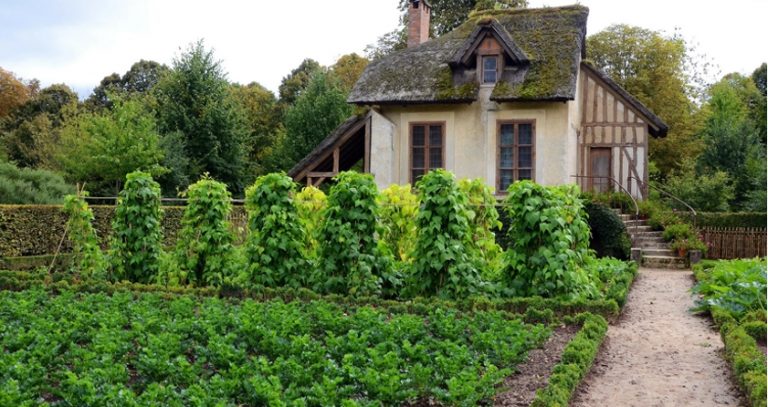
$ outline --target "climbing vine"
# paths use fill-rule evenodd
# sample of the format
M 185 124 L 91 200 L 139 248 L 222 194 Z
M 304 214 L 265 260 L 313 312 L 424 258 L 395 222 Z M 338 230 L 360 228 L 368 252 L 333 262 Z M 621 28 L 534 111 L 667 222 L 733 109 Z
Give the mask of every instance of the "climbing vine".
M 106 277 L 107 262 L 100 248 L 95 230 L 92 225 L 94 217 L 93 212 L 88 206 L 83 197 L 88 195 L 87 191 L 82 191 L 77 195 L 65 195 L 63 210 L 68 216 L 67 227 L 68 237 L 73 247 L 73 267 L 81 276 L 100 279 Z
M 161 196 L 159 184 L 153 180 L 149 173 L 137 171 L 128 174 L 124 188 L 120 193 L 114 218 L 112 224 L 113 233 L 110 244 L 110 261 L 113 272 L 118 278 L 124 278 L 134 282 L 149 283 L 157 276 L 161 256 L 162 234 L 161 222 L 162 214 L 160 198 Z
M 316 258 L 319 245 L 317 239 L 317 234 L 323 221 L 323 214 L 327 204 L 327 196 L 323 191 L 313 186 L 307 186 L 295 195 L 294 200 L 298 215 L 305 232 L 305 237 L 304 252 L 306 257 L 311 259 Z
M 397 260 L 407 262 L 411 260 L 416 238 L 417 230 L 415 221 L 419 206 L 418 196 L 411 191 L 411 186 L 393 184 L 381 191 L 378 197 L 380 208 L 380 221 L 381 225 L 380 238 L 382 242 L 394 255 Z
M 303 246 L 305 234 L 293 200 L 295 185 L 290 177 L 282 173 L 273 173 L 259 177 L 253 185 L 246 192 L 246 209 L 248 213 L 249 236 L 247 242 L 246 253 L 248 261 L 248 278 L 250 283 L 273 287 L 286 285 L 297 288 L 305 285 L 307 280 L 308 262 L 304 257 Z
M 501 266 L 503 251 L 496 241 L 495 231 L 500 231 L 502 224 L 499 219 L 499 214 L 496 207 L 498 203 L 493 194 L 493 189 L 485 184 L 482 178 L 464 179 L 459 181 L 459 189 L 467 195 L 469 212 L 469 225 L 471 232 L 471 242 L 473 246 L 473 250 L 480 254 L 483 263 L 482 270 L 486 272 L 489 278 L 495 277 Z

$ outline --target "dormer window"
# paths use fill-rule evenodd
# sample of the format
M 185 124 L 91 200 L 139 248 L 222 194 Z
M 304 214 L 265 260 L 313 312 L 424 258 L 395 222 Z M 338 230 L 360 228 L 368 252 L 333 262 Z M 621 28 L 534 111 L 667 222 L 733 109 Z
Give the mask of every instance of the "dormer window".
M 482 57 L 482 84 L 492 84 L 496 83 L 498 75 L 498 65 L 499 67 L 498 59 L 499 59 L 498 55 L 486 55 Z

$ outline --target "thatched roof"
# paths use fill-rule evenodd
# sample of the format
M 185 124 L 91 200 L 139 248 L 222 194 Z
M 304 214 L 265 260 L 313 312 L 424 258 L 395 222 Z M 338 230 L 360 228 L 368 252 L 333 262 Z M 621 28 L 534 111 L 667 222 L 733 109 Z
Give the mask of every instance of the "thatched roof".
M 365 122 L 369 117 L 370 113 L 365 114 L 350 116 L 346 121 L 341 124 L 298 163 L 288 171 L 288 175 L 294 178 L 312 164 L 332 150 L 339 140 L 349 131 Z
M 349 103 L 364 104 L 456 103 L 473 102 L 477 97 L 478 84 L 474 82 L 460 84 L 454 83 L 454 74 L 449 63 L 455 63 L 455 59 L 472 41 L 479 27 L 486 26 L 499 30 L 503 47 L 511 47 L 529 62 L 520 67 L 521 71 L 510 80 L 498 81 L 492 93 L 491 99 L 497 101 L 538 100 L 573 100 L 576 90 L 576 79 L 580 61 L 583 57 L 588 9 L 580 5 L 553 8 L 487 11 L 475 14 L 465 23 L 447 34 L 414 47 L 397 52 L 370 63 L 354 87 L 348 99 Z

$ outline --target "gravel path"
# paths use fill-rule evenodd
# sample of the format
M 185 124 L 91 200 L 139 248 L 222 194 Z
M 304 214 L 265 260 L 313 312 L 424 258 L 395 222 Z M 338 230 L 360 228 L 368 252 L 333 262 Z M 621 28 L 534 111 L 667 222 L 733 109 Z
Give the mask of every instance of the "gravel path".
M 640 269 L 620 320 L 609 328 L 606 339 L 590 372 L 578 390 L 571 406 L 740 406 L 744 404 L 738 389 L 732 381 L 729 368 L 722 357 L 723 344 L 709 317 L 693 316 L 688 310 L 694 304 L 689 290 L 694 282 L 691 272 L 650 269 Z

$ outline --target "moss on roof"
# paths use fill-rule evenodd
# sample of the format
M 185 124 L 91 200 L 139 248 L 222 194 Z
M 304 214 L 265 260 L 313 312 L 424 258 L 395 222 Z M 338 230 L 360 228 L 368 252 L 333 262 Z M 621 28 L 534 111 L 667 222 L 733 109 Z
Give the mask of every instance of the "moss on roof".
M 522 80 L 515 83 L 499 82 L 490 97 L 498 101 L 529 100 L 565 100 L 574 98 L 579 61 L 583 56 L 588 8 L 580 6 L 554 8 L 482 11 L 472 14 L 467 22 L 445 35 L 414 47 L 397 52 L 372 63 L 367 67 L 350 94 L 349 102 L 361 104 L 408 103 L 451 103 L 474 101 L 477 97 L 478 84 L 453 85 L 448 60 L 461 48 L 478 25 L 494 19 L 505 28 L 514 42 L 526 55 L 530 61 Z

